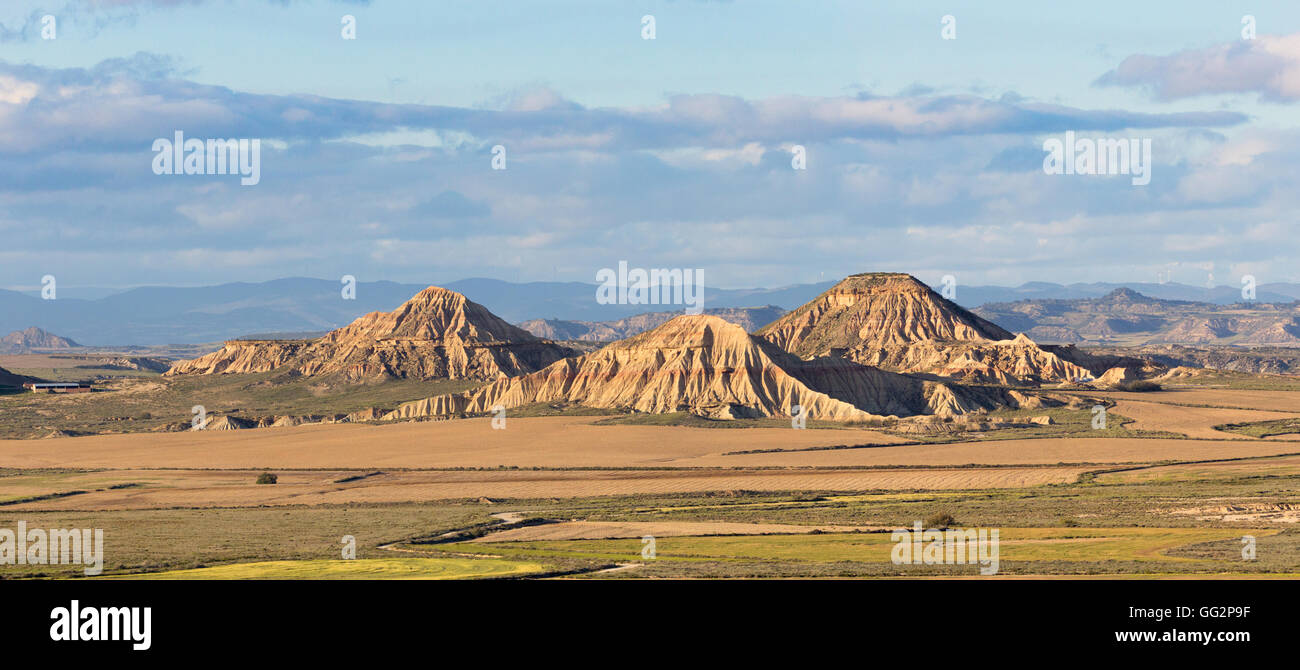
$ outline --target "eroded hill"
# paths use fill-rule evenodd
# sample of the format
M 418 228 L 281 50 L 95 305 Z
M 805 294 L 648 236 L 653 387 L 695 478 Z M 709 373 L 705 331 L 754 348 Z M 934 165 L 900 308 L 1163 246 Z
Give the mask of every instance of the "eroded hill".
M 1024 335 L 1017 336 L 944 298 L 910 275 L 899 273 L 864 273 L 848 277 L 812 301 L 757 332 L 758 336 L 802 358 L 841 357 L 860 363 L 898 372 L 927 374 L 971 382 L 1032 383 L 1093 378 L 1094 374 L 1078 356 L 1072 359 L 1041 347 Z
M 898 375 L 840 359 L 825 358 L 807 361 L 789 354 L 719 317 L 682 315 L 649 332 L 607 346 L 591 354 L 559 361 L 540 371 L 516 378 L 502 379 L 475 391 L 438 396 L 406 404 L 385 418 L 389 419 L 490 412 L 495 407 L 509 408 L 542 402 L 564 402 L 599 408 L 618 408 L 650 413 L 687 412 L 713 418 L 793 416 L 799 406 L 809 418 L 835 420 L 868 420 L 889 416 L 961 413 L 1017 404 L 1017 398 L 1000 391 L 960 387 Z
M 281 371 L 290 376 L 337 376 L 352 381 L 392 378 L 431 379 L 439 378 L 488 380 L 535 371 L 573 352 L 547 340 L 543 340 L 496 317 L 484 307 L 455 292 L 437 287 L 428 287 L 392 312 L 373 312 L 315 340 L 229 340 L 219 351 L 174 365 L 167 375 L 204 374 L 230 374 Z
M 38 350 L 51 350 L 75 348 L 80 346 L 73 340 L 59 336 L 36 327 L 29 328 L 12 332 L 0 339 L 0 353 L 27 353 Z

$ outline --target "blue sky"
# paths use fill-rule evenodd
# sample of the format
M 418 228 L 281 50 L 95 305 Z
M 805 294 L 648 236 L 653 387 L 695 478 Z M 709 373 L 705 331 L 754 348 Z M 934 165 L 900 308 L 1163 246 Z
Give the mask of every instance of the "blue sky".
M 64 286 L 190 285 L 297 275 L 438 282 L 476 275 L 518 280 L 593 280 L 597 270 L 625 260 L 634 266 L 704 268 L 708 284 L 729 287 L 798 283 L 869 270 L 906 270 L 932 282 L 949 273 L 966 283 L 1177 280 L 1234 284 L 1241 273 L 1268 281 L 1300 281 L 1296 237 L 1300 6 L 1293 2 L 1088 3 L 996 2 L 510 1 L 22 0 L 0 7 L 0 266 L 0 287 L 30 288 L 52 272 Z M 152 140 L 178 129 L 193 137 L 262 138 L 262 182 L 247 188 L 225 176 L 158 177 L 150 169 Z M 1135 189 L 1126 178 L 1044 175 L 1042 141 L 1066 132 L 1153 140 L 1152 184 Z M 508 170 L 490 170 L 492 145 L 508 148 Z M 357 17 L 357 40 L 340 39 L 342 15 Z M 40 17 L 58 18 L 57 39 L 40 39 Z M 808 170 L 791 170 L 790 149 L 807 147 Z M 1242 40 L 1242 15 L 1256 17 L 1259 40 Z M 656 40 L 641 40 L 641 16 L 655 16 Z M 944 15 L 956 17 L 957 40 L 940 39 Z

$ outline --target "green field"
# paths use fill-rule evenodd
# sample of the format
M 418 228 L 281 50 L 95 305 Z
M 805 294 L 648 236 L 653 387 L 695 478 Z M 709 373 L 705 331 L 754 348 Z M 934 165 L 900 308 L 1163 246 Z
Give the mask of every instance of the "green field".
M 109 381 L 91 393 L 70 395 L 21 393 L 0 396 L 0 438 L 40 438 L 57 429 L 76 433 L 139 432 L 187 428 L 192 418 L 191 408 L 202 404 L 209 415 L 231 414 L 249 418 L 286 415 L 293 416 L 344 414 L 371 408 L 394 409 L 403 402 L 469 389 L 483 384 L 464 380 L 393 380 L 372 384 L 352 384 L 307 378 L 269 383 L 277 373 L 235 375 L 191 375 L 175 377 L 151 376 Z
M 801 565 L 806 576 L 824 576 L 828 570 L 840 570 L 846 575 L 879 576 L 943 573 L 978 573 L 978 566 L 895 565 L 890 558 L 895 544 L 888 532 L 688 537 L 667 537 L 656 539 L 656 559 L 643 561 L 641 539 L 584 540 L 492 543 L 459 543 L 445 547 L 449 551 L 502 556 L 519 560 L 546 560 L 576 558 L 622 563 L 641 562 L 654 565 L 656 574 L 674 575 L 674 564 L 685 563 L 681 576 L 706 569 L 727 577 L 737 565 L 750 572 L 763 565 L 784 573 L 798 573 Z M 1200 544 L 1239 541 L 1244 532 L 1232 529 L 1166 528 L 999 528 L 999 574 L 1060 574 L 1060 565 L 1088 566 L 1091 570 L 1123 572 L 1224 572 L 1242 569 L 1243 559 L 1217 556 L 1198 557 L 1170 554 L 1172 550 Z M 1250 530 L 1260 543 L 1279 533 L 1277 529 Z
M 1258 438 L 1263 438 L 1275 435 L 1295 434 L 1300 433 L 1300 418 L 1287 418 L 1267 421 L 1225 424 L 1214 426 L 1215 429 Z

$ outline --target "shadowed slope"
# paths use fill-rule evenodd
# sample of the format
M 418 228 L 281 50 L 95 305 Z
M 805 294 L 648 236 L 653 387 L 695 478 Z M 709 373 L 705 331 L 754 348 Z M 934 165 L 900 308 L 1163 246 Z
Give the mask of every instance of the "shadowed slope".
M 487 412 L 496 406 L 508 408 L 540 402 L 569 402 L 593 407 L 627 409 L 650 413 L 688 412 L 714 418 L 791 416 L 799 406 L 813 419 L 852 420 L 952 411 L 971 406 L 991 406 L 991 402 L 971 399 L 956 403 L 950 400 L 957 393 L 941 384 L 926 382 L 841 360 L 802 361 L 746 333 L 741 327 L 709 315 L 683 315 L 645 334 L 612 344 L 590 354 L 560 361 L 536 373 L 499 381 L 476 391 L 438 396 L 404 405 L 385 418 L 394 418 Z

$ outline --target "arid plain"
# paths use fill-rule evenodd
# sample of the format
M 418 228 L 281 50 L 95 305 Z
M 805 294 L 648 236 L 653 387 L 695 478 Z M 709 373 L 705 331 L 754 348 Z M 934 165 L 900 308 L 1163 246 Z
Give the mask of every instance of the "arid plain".
M 1162 368 L 1149 360 L 1094 357 L 1078 349 L 1041 347 L 958 308 L 904 275 L 860 275 L 753 334 L 715 317 L 683 317 L 585 354 L 521 333 L 460 297 L 431 289 L 393 313 L 371 315 L 315 341 L 233 342 L 203 357 L 175 364 L 166 375 L 141 372 L 109 380 L 93 393 L 0 395 L 0 527 L 103 528 L 106 536 L 106 574 L 137 577 L 446 578 L 833 577 L 979 576 L 971 565 L 899 565 L 890 561 L 890 530 L 921 523 L 1002 531 L 1001 576 L 1294 576 L 1300 569 L 1300 412 L 1300 377 Z M 0 566 L 0 577 L 79 576 L 75 566 Z M 346 536 L 355 539 L 356 561 L 339 555 Z M 23 375 L 22 356 L 9 356 L 12 372 Z M 1243 558 L 1243 538 L 1249 538 L 1256 557 Z M 205 406 L 196 424 L 190 406 Z

